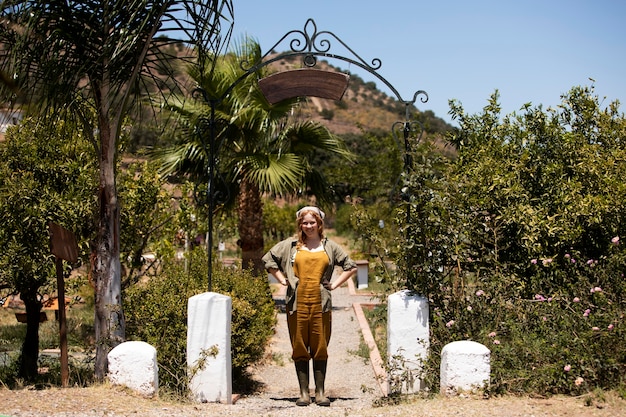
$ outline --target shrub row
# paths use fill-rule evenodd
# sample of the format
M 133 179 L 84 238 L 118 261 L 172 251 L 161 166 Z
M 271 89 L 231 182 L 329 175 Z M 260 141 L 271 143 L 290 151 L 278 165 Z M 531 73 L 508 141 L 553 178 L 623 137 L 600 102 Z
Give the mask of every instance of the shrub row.
M 187 335 L 187 302 L 190 297 L 208 291 L 208 274 L 206 252 L 201 248 L 196 248 L 182 261 L 171 260 L 165 263 L 161 272 L 146 283 L 135 286 L 127 290 L 124 296 L 128 340 L 142 340 L 156 347 L 159 370 L 160 386 L 177 394 L 184 395 L 187 391 L 186 339 Z M 266 277 L 254 276 L 250 271 L 223 267 L 218 263 L 214 263 L 212 274 L 212 291 L 232 297 L 232 360 L 234 385 L 245 380 L 247 366 L 263 358 L 267 344 L 274 330 L 276 319 L 274 304 Z

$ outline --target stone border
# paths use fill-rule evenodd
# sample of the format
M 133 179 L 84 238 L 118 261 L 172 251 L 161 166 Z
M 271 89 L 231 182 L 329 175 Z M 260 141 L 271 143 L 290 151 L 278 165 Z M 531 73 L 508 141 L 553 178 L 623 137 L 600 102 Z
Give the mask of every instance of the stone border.
M 379 385 L 381 392 L 384 397 L 387 397 L 389 392 L 388 387 L 388 378 L 386 370 L 376 343 L 370 329 L 369 324 L 363 312 L 362 303 L 357 302 L 352 304 L 356 316 L 359 324 L 364 341 L 369 349 L 370 355 L 369 355 L 373 370 L 375 374 L 376 380 Z M 356 294 L 354 283 L 352 279 L 348 279 L 349 295 L 362 295 L 360 294 Z

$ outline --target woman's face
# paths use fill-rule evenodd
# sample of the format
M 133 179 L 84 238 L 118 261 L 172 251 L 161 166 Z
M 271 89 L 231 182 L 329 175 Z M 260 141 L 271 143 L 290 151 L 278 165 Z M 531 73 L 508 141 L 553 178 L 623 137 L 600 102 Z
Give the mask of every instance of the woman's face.
M 303 216 L 301 223 L 301 230 L 303 231 L 307 238 L 319 238 L 319 226 L 315 217 L 312 214 L 308 213 Z

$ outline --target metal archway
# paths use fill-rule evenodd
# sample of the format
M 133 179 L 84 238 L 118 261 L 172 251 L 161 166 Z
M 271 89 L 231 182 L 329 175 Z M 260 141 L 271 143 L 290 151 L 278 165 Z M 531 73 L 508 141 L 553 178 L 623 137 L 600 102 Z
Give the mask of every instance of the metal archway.
M 333 33 L 329 31 L 318 31 L 317 26 L 313 19 L 308 18 L 302 30 L 290 30 L 279 40 L 255 63 L 244 62 L 240 63 L 244 73 L 228 87 L 220 97 L 210 97 L 206 91 L 199 87 L 195 89 L 193 95 L 202 98 L 210 107 L 210 118 L 207 122 L 209 126 L 209 139 L 207 171 L 208 177 L 207 192 L 209 207 L 207 241 L 208 263 L 208 292 L 212 291 L 213 223 L 213 215 L 217 198 L 215 184 L 216 158 L 221 148 L 216 142 L 215 112 L 217 107 L 244 79 L 276 61 L 292 57 L 301 57 L 304 65 L 305 69 L 276 73 L 274 79 L 266 82 L 266 90 L 262 92 L 271 104 L 287 98 L 309 96 L 314 96 L 339 100 L 348 84 L 341 73 L 317 70 L 310 72 L 316 65 L 319 57 L 342 61 L 356 66 L 373 75 L 393 92 L 397 100 L 405 105 L 405 120 L 394 123 L 390 129 L 397 140 L 396 130 L 402 129 L 405 151 L 405 170 L 410 169 L 409 142 L 410 136 L 418 133 L 418 142 L 423 130 L 420 124 L 410 120 L 410 108 L 416 101 L 419 96 L 422 103 L 428 102 L 428 94 L 423 90 L 416 91 L 410 100 L 403 99 L 395 87 L 378 72 L 382 65 L 381 59 L 373 58 L 370 64 L 353 51 L 349 46 Z M 335 40 L 352 56 L 344 56 L 330 52 Z M 289 49 L 269 59 L 271 54 L 281 45 L 289 44 Z

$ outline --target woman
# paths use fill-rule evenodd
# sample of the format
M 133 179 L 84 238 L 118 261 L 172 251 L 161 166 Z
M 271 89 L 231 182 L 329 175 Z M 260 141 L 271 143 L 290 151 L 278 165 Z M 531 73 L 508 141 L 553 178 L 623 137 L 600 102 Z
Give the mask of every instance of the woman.
M 331 312 L 332 308 L 331 291 L 337 288 L 357 272 L 356 265 L 338 244 L 325 237 L 323 221 L 325 214 L 318 207 L 308 206 L 297 211 L 297 236 L 278 242 L 263 258 L 265 267 L 282 285 L 287 286 L 286 303 L 287 321 L 292 347 L 292 358 L 295 364 L 300 388 L 300 397 L 295 403 L 300 406 L 309 405 L 311 401 L 309 390 L 309 359 L 313 360 L 315 388 L 315 403 L 320 406 L 329 406 L 330 402 L 324 393 L 324 385 L 328 356 L 327 349 L 331 333 Z M 332 283 L 331 280 L 335 267 L 341 267 L 342 272 Z

